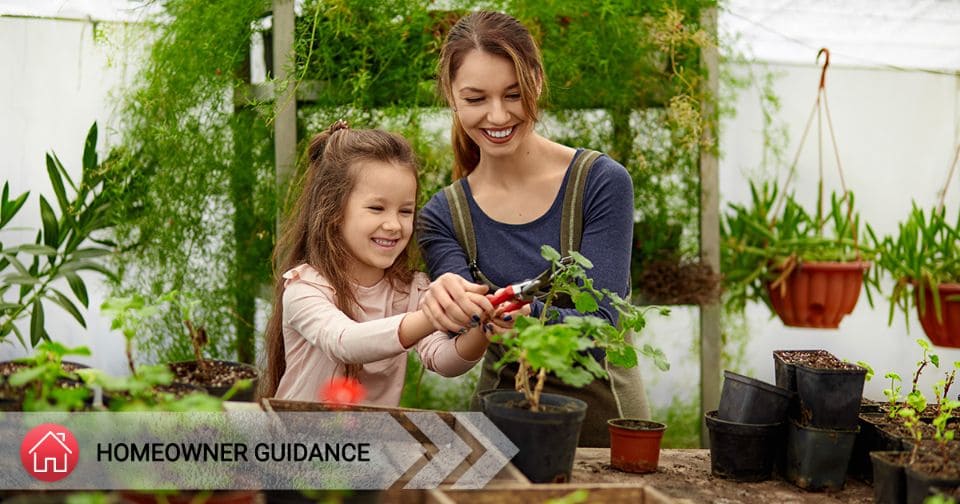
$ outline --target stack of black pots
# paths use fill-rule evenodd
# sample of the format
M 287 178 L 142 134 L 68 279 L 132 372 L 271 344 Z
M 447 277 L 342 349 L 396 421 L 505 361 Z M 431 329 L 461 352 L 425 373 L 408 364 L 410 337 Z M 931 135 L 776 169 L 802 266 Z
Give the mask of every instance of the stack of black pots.
M 824 350 L 779 350 L 773 352 L 777 385 L 796 393 L 789 410 L 789 418 L 786 424 L 786 439 L 785 456 L 781 468 L 784 477 L 797 486 L 810 491 L 839 491 L 843 489 L 858 430 L 858 421 L 866 369 L 850 363 L 844 363 Z M 812 356 L 831 363 L 825 367 L 798 362 L 798 357 Z
M 706 426 L 709 430 L 712 474 L 719 477 L 740 481 L 754 482 L 770 479 L 782 443 L 783 427 L 793 395 L 790 391 L 749 377 L 725 370 L 719 409 L 705 413 Z

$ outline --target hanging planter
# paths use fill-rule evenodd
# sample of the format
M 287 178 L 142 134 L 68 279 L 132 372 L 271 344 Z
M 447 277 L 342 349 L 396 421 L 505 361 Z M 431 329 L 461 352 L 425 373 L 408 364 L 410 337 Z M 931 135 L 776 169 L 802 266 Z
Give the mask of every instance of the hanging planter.
M 939 201 L 928 214 L 914 202 L 908 218 L 899 224 L 897 234 L 886 236 L 880 241 L 871 230 L 876 249 L 880 252 L 878 266 L 897 281 L 888 297 L 890 301 L 890 316 L 887 323 L 892 323 L 894 309 L 900 309 L 909 324 L 910 303 L 916 304 L 916 311 L 922 327 L 933 344 L 939 346 L 960 348 L 960 249 L 957 245 L 960 240 L 960 211 L 954 220 L 948 221 L 945 206 L 945 197 L 960 157 L 960 145 L 958 145 L 947 179 L 939 193 Z
M 827 328 L 837 328 L 844 317 L 852 312 L 858 301 L 864 276 L 870 266 L 869 262 L 855 261 L 853 262 L 806 262 L 799 264 L 780 278 L 768 284 L 768 292 L 772 306 L 785 325 L 796 327 Z
M 722 241 L 721 257 L 728 308 L 741 311 L 748 301 L 763 301 L 788 327 L 837 328 L 843 318 L 855 308 L 863 283 L 869 288 L 878 282 L 866 275 L 875 252 L 859 240 L 861 228 L 859 214 L 854 211 L 854 194 L 846 186 L 826 98 L 825 79 L 830 53 L 822 48 L 818 56 L 826 55 L 816 99 L 788 175 L 782 186 L 775 182 L 758 185 L 751 182 L 751 200 L 749 204 L 730 204 L 721 226 Z M 823 162 L 821 155 L 815 208 L 810 212 L 795 199 L 789 188 L 794 178 L 801 151 L 815 116 L 818 120 L 818 146 L 822 152 L 821 117 L 825 112 L 842 191 L 826 195 L 824 188 Z
M 915 302 L 920 323 L 926 334 L 933 344 L 938 346 L 960 348 L 960 283 L 942 283 L 937 286 L 938 291 L 939 303 L 935 303 L 935 295 L 930 288 L 921 289 L 915 288 Z

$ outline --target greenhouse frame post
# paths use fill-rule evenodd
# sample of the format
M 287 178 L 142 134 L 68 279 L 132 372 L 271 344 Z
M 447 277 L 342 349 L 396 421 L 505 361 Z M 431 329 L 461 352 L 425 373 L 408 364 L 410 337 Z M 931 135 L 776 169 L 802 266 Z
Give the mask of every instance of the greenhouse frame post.
M 272 0 L 273 67 L 275 90 L 274 109 L 275 113 L 274 128 L 276 182 L 282 194 L 295 169 L 297 138 L 297 102 L 294 95 L 296 89 L 292 77 L 295 71 L 294 48 L 294 37 L 295 23 L 294 0 Z
M 715 272 L 720 273 L 719 189 L 718 162 L 716 147 L 717 135 L 711 120 L 705 121 L 702 136 L 704 146 L 700 150 L 700 245 L 701 261 Z M 709 433 L 704 423 L 704 413 L 718 407 L 720 395 L 721 339 L 721 307 L 719 299 L 700 306 L 700 365 L 701 369 L 700 390 L 700 438 L 702 447 L 709 447 Z M 704 117 L 716 116 L 715 100 L 719 93 L 718 64 L 718 50 L 715 44 L 702 49 L 702 64 L 707 71 L 706 92 L 702 110 Z M 709 8 L 702 13 L 701 24 L 715 41 L 717 34 L 717 8 Z

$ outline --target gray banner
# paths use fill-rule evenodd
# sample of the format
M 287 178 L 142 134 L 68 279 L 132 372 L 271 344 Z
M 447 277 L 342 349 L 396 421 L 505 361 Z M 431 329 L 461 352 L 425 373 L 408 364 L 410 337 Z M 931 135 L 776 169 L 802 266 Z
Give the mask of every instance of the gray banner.
M 422 412 L 391 415 L 386 412 L 281 412 L 234 411 L 221 413 L 0 413 L 0 489 L 211 489 L 385 489 L 400 483 L 410 488 L 432 487 L 444 482 L 446 477 L 460 466 L 469 467 L 455 482 L 469 488 L 482 488 L 512 457 L 517 449 L 480 413 L 441 414 Z M 49 483 L 34 478 L 25 467 L 31 455 L 24 436 L 34 427 L 48 422 L 68 428 L 79 445 L 79 456 L 68 477 Z

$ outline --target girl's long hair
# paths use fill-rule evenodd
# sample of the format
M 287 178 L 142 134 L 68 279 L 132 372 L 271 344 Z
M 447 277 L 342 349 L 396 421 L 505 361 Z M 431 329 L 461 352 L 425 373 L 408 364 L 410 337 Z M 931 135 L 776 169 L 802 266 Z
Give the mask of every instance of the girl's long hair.
M 523 109 L 529 120 L 536 122 L 538 115 L 537 101 L 541 93 L 546 91 L 546 82 L 540 50 L 527 29 L 513 17 L 499 12 L 478 11 L 461 18 L 450 30 L 441 49 L 437 80 L 438 93 L 443 96 L 450 107 L 455 107 L 452 85 L 466 55 L 474 49 L 508 59 L 513 63 L 517 75 Z M 456 113 L 453 113 L 452 144 L 454 155 L 453 179 L 458 179 L 466 176 L 475 169 L 480 160 L 479 147 L 467 134 Z
M 317 270 L 330 284 L 334 291 L 336 307 L 355 320 L 357 304 L 355 288 L 344 267 L 352 260 L 343 238 L 343 225 L 345 204 L 354 187 L 360 168 L 359 161 L 380 161 L 408 167 L 416 177 L 416 158 L 408 142 L 400 136 L 380 130 L 349 130 L 342 121 L 337 121 L 330 129 L 315 136 L 310 142 L 308 149 L 309 160 L 302 191 L 295 206 L 285 221 L 273 254 L 275 285 L 273 311 L 266 328 L 266 364 L 259 392 L 260 397 L 274 397 L 286 368 L 282 302 L 285 280 L 282 276 L 284 272 L 305 263 Z M 384 273 L 394 289 L 405 291 L 412 282 L 413 239 Z M 361 365 L 346 365 L 346 375 L 355 377 Z

